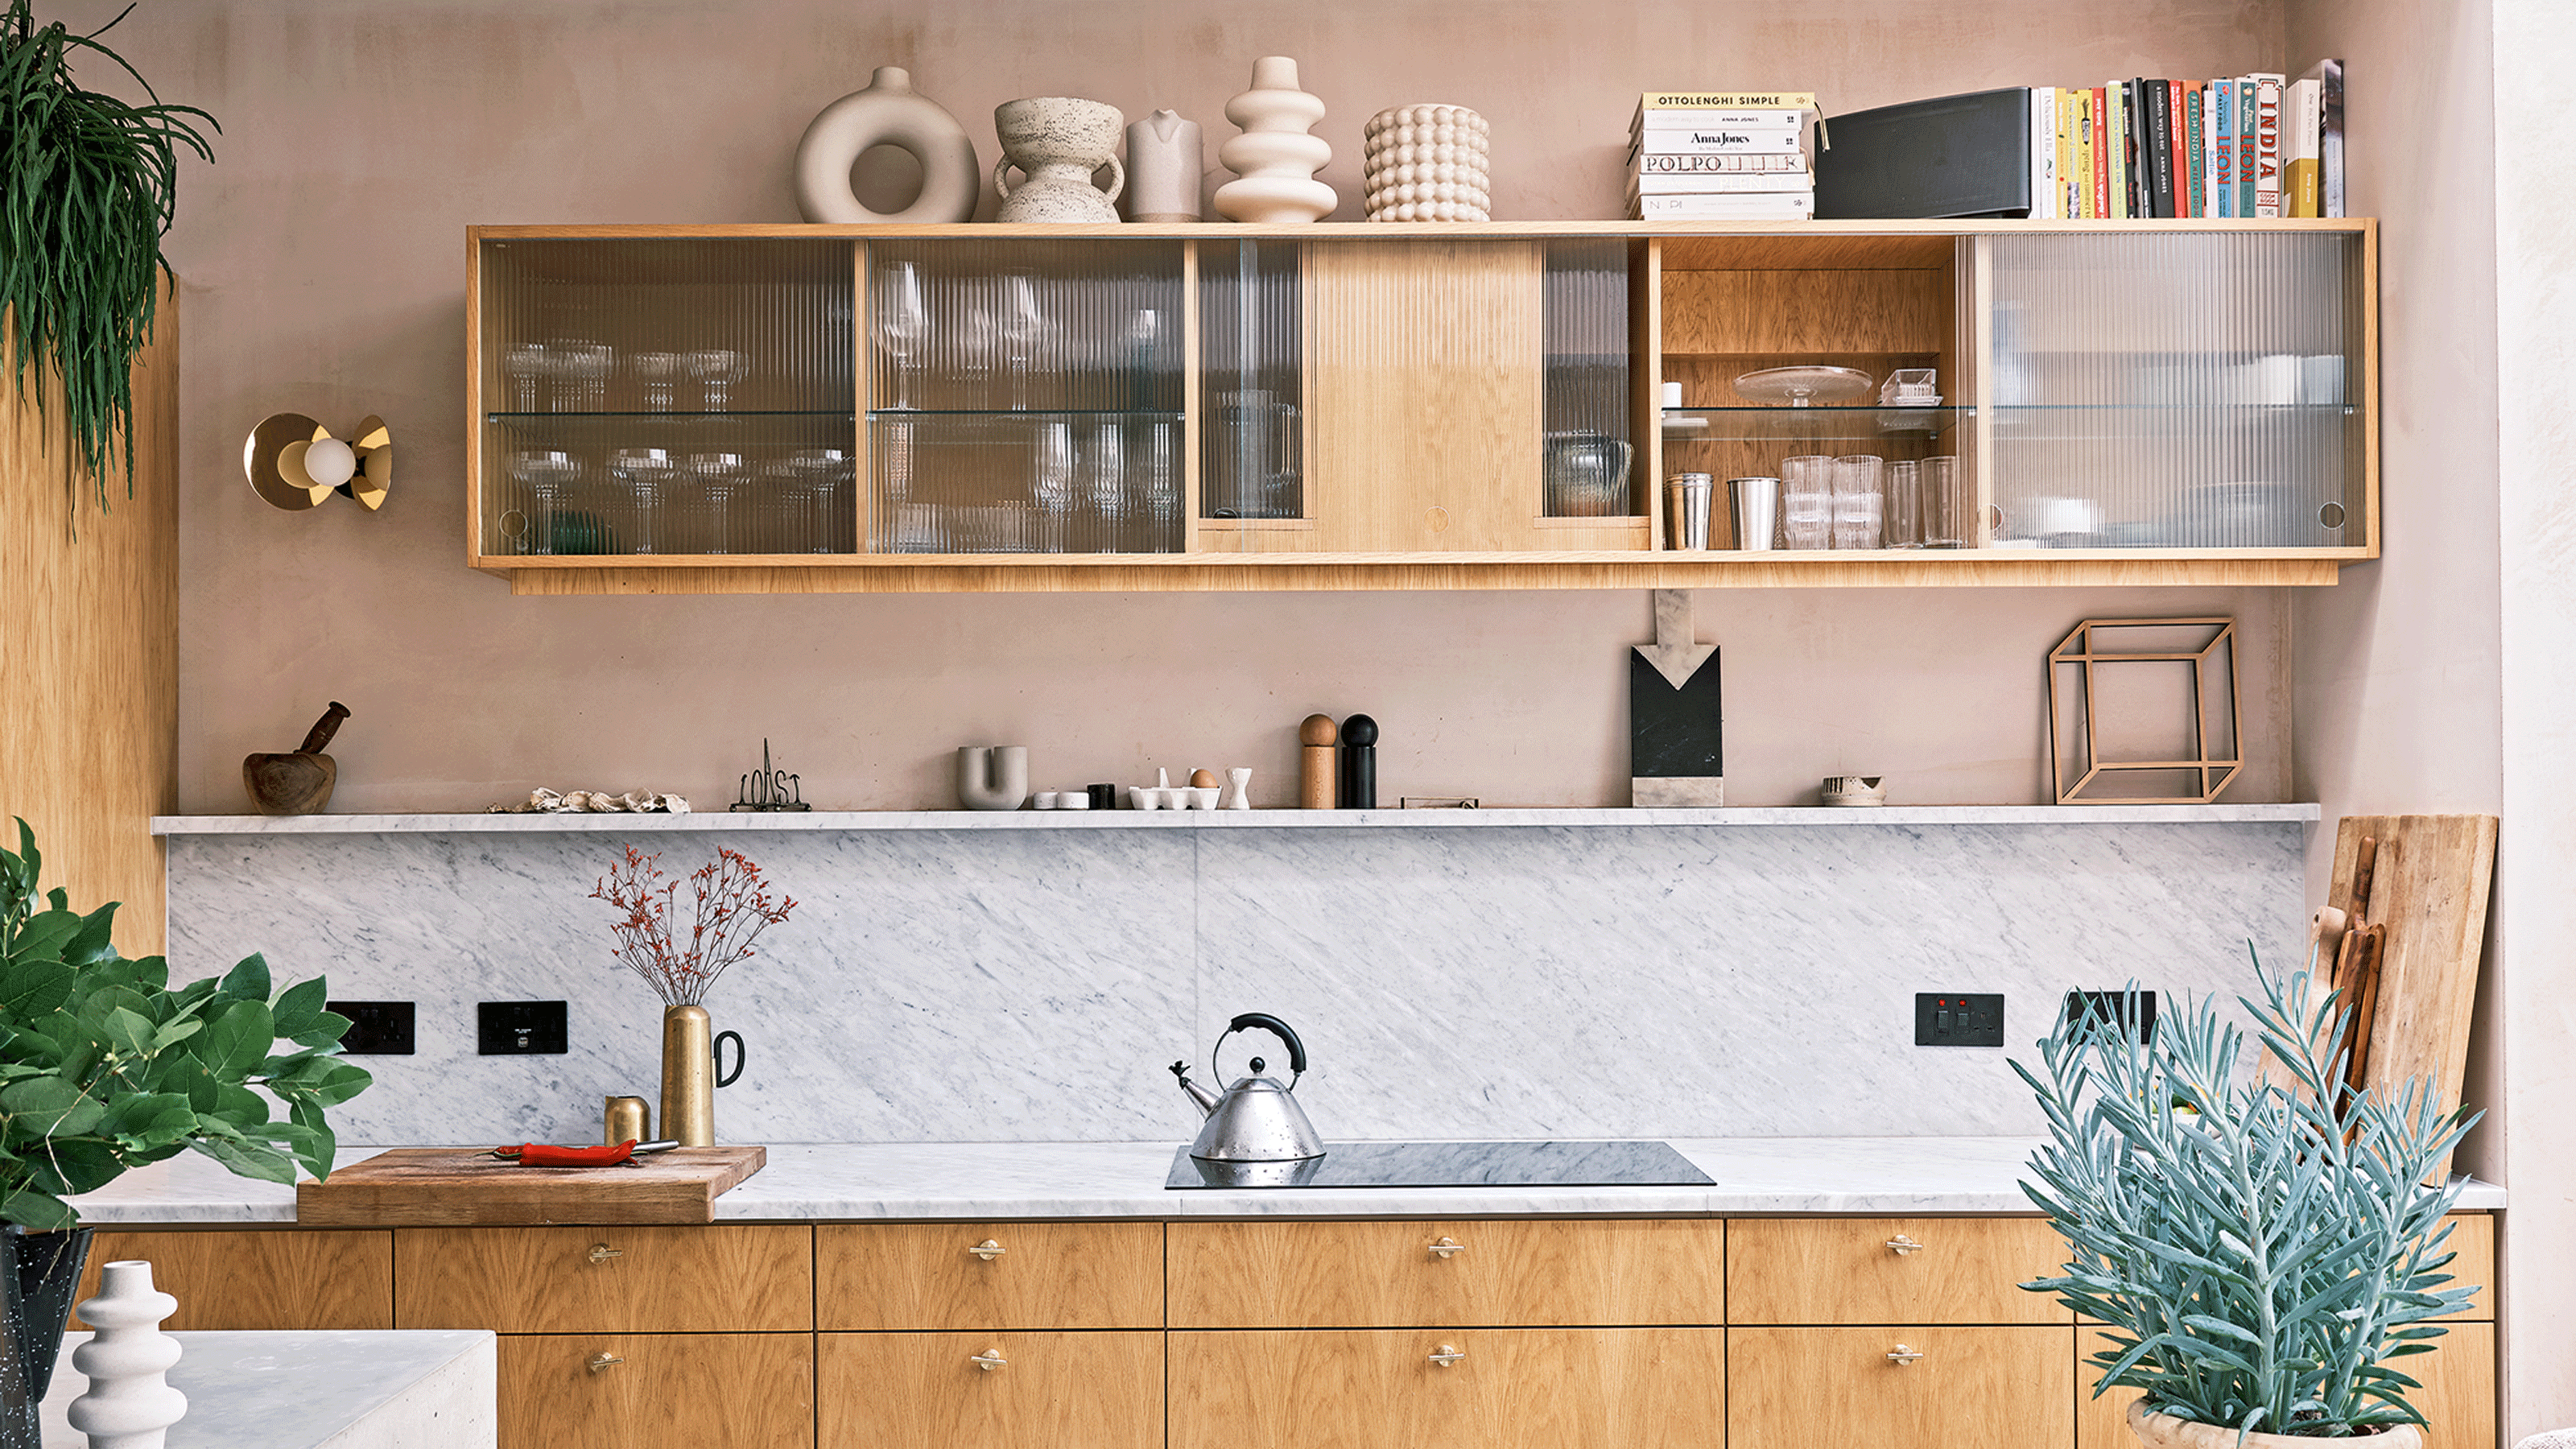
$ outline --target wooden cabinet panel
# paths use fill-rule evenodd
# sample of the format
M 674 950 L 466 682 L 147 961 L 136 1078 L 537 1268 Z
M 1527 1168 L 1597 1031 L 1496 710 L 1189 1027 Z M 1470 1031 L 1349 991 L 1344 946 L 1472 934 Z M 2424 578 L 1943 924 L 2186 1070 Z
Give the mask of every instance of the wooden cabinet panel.
M 1169 1229 L 1170 1323 L 1175 1327 L 1346 1327 L 1420 1325 L 1584 1325 L 1717 1324 L 1723 1322 L 1724 1223 L 1714 1219 L 1591 1220 L 1173 1223 Z M 1433 1250 L 1444 1239 L 1457 1248 L 1445 1254 Z
M 1568 546 L 1538 530 L 1543 405 L 1543 250 L 1536 240 L 1407 241 L 1315 245 L 1307 248 L 1309 407 L 1320 423 L 1310 430 L 1308 514 L 1316 528 L 1281 546 L 1324 551 L 1479 551 Z
M 2497 1442 L 2494 1324 L 2461 1321 L 2448 1324 L 2449 1331 L 2433 1352 L 2392 1361 L 2390 1365 L 2422 1385 L 2409 1399 L 2426 1420 L 2425 1449 L 2491 1449 Z M 2132 1449 L 2136 1441 L 2124 1423 L 2128 1407 L 2140 1396 L 2138 1390 L 2116 1387 L 2095 1400 L 2091 1388 L 2096 1370 L 2085 1360 L 2108 1345 L 2105 1330 L 2081 1328 L 2078 1332 L 2076 1449 Z
M 799 1334 L 574 1335 L 502 1337 L 498 1345 L 499 1449 L 639 1449 L 643 1446 L 725 1445 L 727 1449 L 811 1449 L 814 1436 L 813 1337 Z M 591 1368 L 602 1356 L 620 1361 Z
M 820 1445 L 830 1449 L 1159 1449 L 1164 1445 L 1164 1336 L 1160 1332 L 912 1333 L 826 1333 L 819 1336 Z M 980 1354 L 1003 1360 L 989 1370 L 974 1361 Z
M 2044 1218 L 1840 1218 L 1735 1220 L 1728 1231 L 1727 1321 L 1740 1324 L 2070 1323 L 2073 1317 L 2050 1296 L 2023 1291 L 2018 1284 L 2055 1273 L 2065 1260 L 2064 1242 Z
M 1853 1444 L 1917 1445 L 1974 1444 L 1980 1449 L 2065 1449 L 2073 1436 L 2072 1328 L 2029 1326 L 1970 1327 L 1908 1325 L 1870 1328 L 1779 1327 L 1729 1329 L 1727 1449 L 1840 1449 Z M 1900 1351 L 1923 1355 L 1908 1364 L 1890 1358 Z
M 312 1231 L 286 1230 L 98 1231 L 75 1301 L 95 1295 L 104 1263 L 136 1259 L 151 1261 L 155 1285 L 178 1298 L 178 1307 L 162 1328 L 175 1331 L 382 1330 L 394 1327 L 392 1233 L 384 1231 Z M 89 1327 L 74 1316 L 70 1326 L 80 1331 Z
M 1157 1222 L 834 1225 L 816 1229 L 816 1294 L 818 1326 L 824 1330 L 1047 1329 L 1157 1329 L 1163 1322 L 1163 1225 Z
M 800 1226 L 396 1229 L 396 1323 L 402 1328 L 485 1328 L 504 1333 L 690 1333 L 802 1331 L 812 1328 L 812 1228 Z
M 1711 1328 L 1173 1332 L 1169 1449 L 1703 1449 L 1719 1440 L 1729 1388 L 1723 1330 Z M 1431 1355 L 1449 1352 L 1464 1356 L 1443 1367 Z
M 2496 1316 L 2496 1296 L 2495 1217 L 2484 1213 L 2460 1213 L 2448 1218 L 2454 1229 L 2448 1247 L 2456 1256 L 2446 1270 L 2455 1281 L 2451 1286 L 2474 1286 L 2477 1291 L 2467 1308 L 2454 1317 L 2463 1321 L 2492 1321 Z

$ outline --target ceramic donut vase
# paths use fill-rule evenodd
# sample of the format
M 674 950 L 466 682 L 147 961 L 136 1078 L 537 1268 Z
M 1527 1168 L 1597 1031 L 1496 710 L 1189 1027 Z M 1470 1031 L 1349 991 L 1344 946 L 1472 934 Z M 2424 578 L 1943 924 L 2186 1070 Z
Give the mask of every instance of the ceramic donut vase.
M 1365 126 L 1364 199 L 1366 217 L 1373 222 L 1490 221 L 1489 128 L 1484 118 L 1467 107 L 1419 104 L 1380 111 Z

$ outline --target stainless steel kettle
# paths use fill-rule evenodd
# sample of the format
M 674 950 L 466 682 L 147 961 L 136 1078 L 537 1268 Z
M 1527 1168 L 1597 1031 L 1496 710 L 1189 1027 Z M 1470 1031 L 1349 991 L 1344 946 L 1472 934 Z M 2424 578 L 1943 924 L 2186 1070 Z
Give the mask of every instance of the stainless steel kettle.
M 1189 1151 L 1191 1157 L 1212 1162 L 1282 1162 L 1321 1158 L 1327 1148 L 1292 1095 L 1295 1083 L 1307 1067 L 1306 1053 L 1294 1030 L 1274 1015 L 1255 1012 L 1235 1016 L 1216 1045 L 1234 1032 L 1257 1028 L 1275 1034 L 1288 1048 L 1292 1080 L 1284 1085 L 1263 1074 L 1266 1063 L 1256 1056 L 1249 1063 L 1252 1074 L 1236 1081 L 1220 1095 L 1213 1095 L 1189 1079 L 1189 1063 L 1176 1062 L 1169 1068 L 1206 1118 Z M 1216 1046 L 1210 1049 L 1213 1076 Z

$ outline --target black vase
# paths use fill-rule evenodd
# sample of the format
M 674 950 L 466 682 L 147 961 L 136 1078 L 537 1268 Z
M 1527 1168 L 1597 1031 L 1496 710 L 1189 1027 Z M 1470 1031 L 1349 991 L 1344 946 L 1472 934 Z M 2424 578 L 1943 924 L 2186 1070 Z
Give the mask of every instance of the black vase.
M 0 1341 L 0 1449 L 42 1449 L 39 1409 L 49 1387 L 76 1292 L 91 1246 L 92 1230 L 85 1227 L 57 1233 L 31 1234 L 12 1224 L 0 1232 L 6 1255 L 0 1262 L 0 1298 L 5 1298 L 5 1341 Z

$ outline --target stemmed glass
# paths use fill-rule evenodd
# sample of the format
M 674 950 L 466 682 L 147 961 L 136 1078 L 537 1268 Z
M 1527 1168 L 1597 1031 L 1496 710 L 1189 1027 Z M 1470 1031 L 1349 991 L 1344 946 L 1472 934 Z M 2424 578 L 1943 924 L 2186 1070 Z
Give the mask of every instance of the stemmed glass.
M 1010 373 L 1010 407 L 1016 411 L 1028 409 L 1030 378 L 1040 344 L 1051 327 L 1040 302 L 1036 279 L 1026 272 L 1012 272 L 1000 278 L 999 315 L 995 322 Z
M 583 341 L 569 341 L 556 344 L 555 352 L 558 383 L 554 411 L 596 412 L 603 408 L 606 382 L 614 368 L 614 351 L 609 345 Z
M 685 353 L 683 360 L 690 378 L 702 386 L 705 410 L 720 413 L 727 408 L 730 385 L 741 380 L 747 370 L 747 356 L 740 351 L 728 349 L 706 349 Z
M 1090 476 L 1090 491 L 1093 508 L 1099 518 L 1099 535 L 1093 552 L 1123 552 L 1122 525 L 1127 514 L 1126 475 L 1123 432 L 1115 422 L 1104 421 L 1096 426 L 1087 466 Z
M 1076 460 L 1070 422 L 1060 419 L 1038 421 L 1035 442 L 1036 463 L 1032 497 L 1041 515 L 1041 530 L 1046 552 L 1066 552 L 1065 536 L 1075 501 Z
M 815 448 L 798 450 L 789 461 L 789 468 L 804 481 L 806 491 L 811 500 L 809 552 L 832 553 L 844 551 L 834 547 L 834 533 L 841 510 L 841 499 L 854 478 L 854 463 L 845 449 Z
M 671 352 L 655 351 L 635 354 L 631 359 L 631 370 L 643 382 L 644 404 L 647 411 L 666 412 L 675 407 L 675 384 L 682 371 L 681 355 Z
M 504 372 L 512 384 L 513 410 L 523 414 L 537 411 L 539 384 L 553 373 L 554 357 L 544 343 L 523 343 L 510 346 L 504 354 Z
M 668 486 L 675 465 L 667 450 L 658 448 L 627 448 L 615 451 L 610 460 L 611 474 L 627 486 L 633 497 L 634 536 L 630 553 L 653 554 L 657 549 L 654 531 L 661 491 Z
M 511 477 L 527 489 L 536 504 L 527 552 L 538 555 L 553 555 L 555 520 L 562 497 L 580 475 L 580 465 L 569 453 L 559 450 L 524 450 L 513 453 L 510 462 Z
M 730 452 L 700 452 L 689 455 L 689 471 L 697 481 L 711 525 L 711 540 L 705 551 L 712 554 L 731 554 L 730 539 L 731 504 L 746 464 L 742 454 Z
M 879 350 L 886 357 L 893 384 L 893 398 L 886 406 L 899 410 L 910 409 L 909 393 L 912 365 L 928 339 L 930 328 L 921 277 L 914 263 L 895 261 L 878 274 L 874 304 L 871 309 L 871 325 Z

